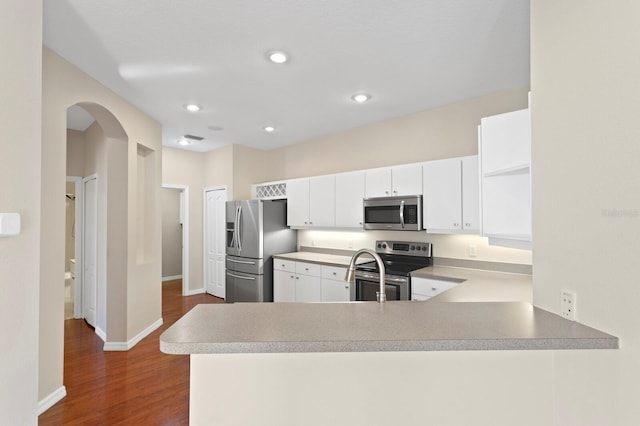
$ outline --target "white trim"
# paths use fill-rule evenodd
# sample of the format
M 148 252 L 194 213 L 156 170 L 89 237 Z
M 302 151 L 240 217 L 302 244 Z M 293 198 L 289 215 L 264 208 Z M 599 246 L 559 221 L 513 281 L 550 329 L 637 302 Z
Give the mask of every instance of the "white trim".
M 57 389 L 53 392 L 38 402 L 38 416 L 46 411 L 58 402 L 64 398 L 67 394 L 65 386 L 61 386 L 61 387 Z
M 83 262 L 83 252 L 82 248 L 83 234 L 83 194 L 82 187 L 83 177 L 73 176 L 67 176 L 66 181 L 75 183 L 74 188 L 75 194 L 75 249 L 74 247 L 75 254 L 74 301 L 74 318 L 77 319 L 83 318 L 82 278 Z
M 229 191 L 226 185 L 220 185 L 222 186 L 205 187 L 203 191 L 203 200 L 202 223 L 203 241 L 202 251 L 202 255 L 203 275 L 202 273 L 203 281 L 203 289 L 202 293 L 206 293 L 207 283 L 207 262 L 206 255 L 207 257 L 206 248 L 206 226 L 207 214 L 206 210 L 207 202 L 206 203 L 207 192 L 210 191 L 225 190 L 226 200 L 227 201 L 231 200 L 230 199 Z M 191 291 L 190 294 L 200 294 L 199 288 L 196 293 L 195 290 Z
M 190 224 L 189 215 L 189 185 L 169 184 L 162 184 L 162 188 L 173 189 L 177 189 L 181 190 L 182 197 L 181 198 L 183 208 L 181 210 L 183 226 L 183 238 L 182 245 L 183 243 L 182 258 L 182 296 L 186 295 L 189 285 L 189 261 L 190 257 L 189 252 L 189 222 Z
M 163 318 L 160 318 L 144 330 L 142 331 L 133 338 L 127 342 L 105 342 L 103 349 L 103 351 L 128 351 L 143 339 L 149 335 L 157 329 L 162 326 L 163 322 Z
M 163 282 L 175 280 L 182 279 L 183 276 L 181 275 L 176 275 L 172 276 L 162 277 L 162 280 Z
M 192 290 L 188 290 L 187 294 L 183 295 L 185 296 L 189 296 L 193 295 L 202 294 L 206 292 L 206 290 L 204 287 L 202 288 Z
M 95 327 L 95 334 L 99 336 L 103 342 L 106 342 L 107 338 L 106 334 L 103 330 L 98 327 Z

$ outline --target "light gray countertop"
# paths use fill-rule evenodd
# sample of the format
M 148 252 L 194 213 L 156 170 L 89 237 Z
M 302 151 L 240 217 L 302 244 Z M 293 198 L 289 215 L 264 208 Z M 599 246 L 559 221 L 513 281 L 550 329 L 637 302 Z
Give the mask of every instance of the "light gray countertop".
M 273 255 L 273 259 L 283 259 L 287 260 L 309 262 L 323 265 L 343 267 L 348 267 L 351 259 L 351 256 L 302 251 L 297 252 L 287 253 Z M 367 255 L 357 259 L 357 263 L 361 263 L 370 261 L 373 259 Z
M 532 303 L 532 279 L 531 275 L 518 274 L 435 265 L 411 272 L 411 277 L 426 278 L 458 282 L 456 286 L 430 299 L 430 301 L 454 302 L 522 301 Z
M 329 303 L 247 303 L 198 305 L 164 332 L 160 338 L 160 350 L 170 354 L 257 353 L 419 351 L 468 350 L 613 349 L 618 347 L 618 338 L 577 323 L 569 321 L 524 302 L 423 302 L 397 301 L 381 304 L 374 302 Z

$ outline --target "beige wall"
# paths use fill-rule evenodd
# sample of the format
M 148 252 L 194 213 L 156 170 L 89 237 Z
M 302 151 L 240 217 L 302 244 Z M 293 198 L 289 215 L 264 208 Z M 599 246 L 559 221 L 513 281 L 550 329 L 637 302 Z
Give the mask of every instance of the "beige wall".
M 491 115 L 526 108 L 528 87 L 500 92 L 417 113 L 284 147 L 269 152 L 270 160 L 269 180 L 310 176 L 438 159 L 477 154 L 477 127 L 480 123 L 480 118 Z M 264 175 L 264 171 L 258 169 L 257 172 Z
M 189 286 L 187 292 L 203 289 L 203 236 L 202 225 L 203 221 L 204 175 L 205 155 L 194 152 L 163 147 L 162 185 L 179 185 L 188 187 L 189 227 L 189 253 L 187 271 L 183 270 L 183 274 L 188 273 Z
M 180 222 L 180 195 L 181 191 L 179 189 L 163 188 L 162 195 L 162 277 L 173 277 L 182 275 L 182 225 Z
M 41 70 L 42 2 L 38 0 L 9 0 L 3 2 L 0 18 L 0 56 L 4 64 L 0 68 L 0 124 L 3 140 L 0 144 L 0 212 L 18 212 L 21 216 L 21 234 L 0 239 L 0 342 L 0 416 L 2 423 L 16 425 L 37 424 L 38 351 L 39 283 L 40 242 L 41 142 Z M 60 195 L 60 202 L 64 207 L 64 199 Z
M 60 391 L 63 385 L 64 253 L 64 190 L 66 171 L 66 109 L 79 102 L 101 123 L 115 123 L 103 128 L 104 150 L 94 158 L 106 160 L 106 175 L 99 177 L 99 187 L 103 183 L 115 190 L 106 192 L 106 222 L 109 232 L 109 239 L 103 249 L 109 259 L 106 279 L 108 283 L 105 296 L 108 315 L 106 326 L 107 343 L 121 344 L 129 341 L 161 319 L 161 260 L 160 244 L 156 245 L 148 261 L 143 264 L 136 263 L 136 234 L 128 231 L 136 229 L 137 190 L 136 171 L 137 144 L 143 144 L 161 155 L 161 129 L 160 125 L 45 47 L 42 52 L 43 64 L 42 93 L 42 155 L 48 160 L 42 163 L 42 210 L 48 213 L 43 218 L 41 230 L 40 294 L 39 395 L 40 400 Z M 160 192 L 161 160 L 153 168 L 157 184 L 148 190 L 156 195 L 155 213 L 147 215 L 150 226 L 159 240 L 161 230 L 159 196 Z M 100 164 L 96 164 L 96 170 L 100 171 Z
M 85 149 L 86 143 L 84 137 L 84 133 L 76 130 L 67 129 L 67 147 L 66 170 L 67 176 L 83 177 L 87 176 L 84 169 L 85 165 Z
M 545 309 L 559 312 L 561 288 L 577 293 L 576 315 L 579 321 L 620 336 L 622 348 L 603 361 L 599 353 L 586 353 L 580 361 L 569 354 L 559 353 L 555 361 L 558 419 L 558 424 L 593 425 L 640 425 L 640 343 L 638 299 L 638 256 L 640 249 L 640 128 L 638 101 L 640 97 L 640 58 L 637 53 L 640 42 L 640 2 L 634 1 L 534 0 L 532 6 L 532 90 L 534 302 Z M 587 374 L 580 376 L 583 365 L 590 365 Z

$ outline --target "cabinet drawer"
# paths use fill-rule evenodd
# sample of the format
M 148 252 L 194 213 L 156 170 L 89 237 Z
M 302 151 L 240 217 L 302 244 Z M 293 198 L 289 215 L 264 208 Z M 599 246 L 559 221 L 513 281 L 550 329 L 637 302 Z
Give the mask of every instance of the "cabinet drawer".
M 411 281 L 411 285 L 412 299 L 417 300 L 421 299 L 414 299 L 418 296 L 422 295 L 420 296 L 432 297 L 440 293 L 456 286 L 458 283 L 447 281 L 443 281 L 430 279 L 418 278 L 413 278 Z
M 347 268 L 341 267 L 337 267 L 322 265 L 321 269 L 322 271 L 322 278 L 340 281 L 344 280 L 346 274 Z
M 301 262 L 295 262 L 295 270 L 296 274 L 308 275 L 312 276 L 321 277 L 321 265 L 317 264 Z
M 273 261 L 274 270 L 278 270 L 290 272 L 295 272 L 295 264 L 296 262 L 288 260 L 280 259 L 275 258 Z

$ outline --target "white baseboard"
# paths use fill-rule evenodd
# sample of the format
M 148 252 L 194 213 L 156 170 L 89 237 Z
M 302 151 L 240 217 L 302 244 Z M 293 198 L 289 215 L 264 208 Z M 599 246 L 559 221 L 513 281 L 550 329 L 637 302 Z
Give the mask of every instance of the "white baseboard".
M 67 395 L 65 386 L 62 386 L 50 394 L 38 403 L 38 416 L 46 411 L 54 405 L 61 400 Z
M 188 296 L 205 293 L 205 289 L 204 287 L 202 288 L 192 290 L 188 290 L 184 295 L 184 296 Z
M 95 327 L 95 333 L 101 338 L 103 342 L 106 342 L 107 338 L 106 334 L 103 330 L 98 327 Z
M 172 276 L 162 277 L 162 282 L 175 280 L 182 279 L 183 277 L 183 275 L 176 275 Z
M 162 317 L 152 324 L 129 341 L 125 342 L 105 342 L 103 349 L 105 351 L 128 351 L 144 338 L 146 337 L 161 326 L 162 326 L 163 322 Z

